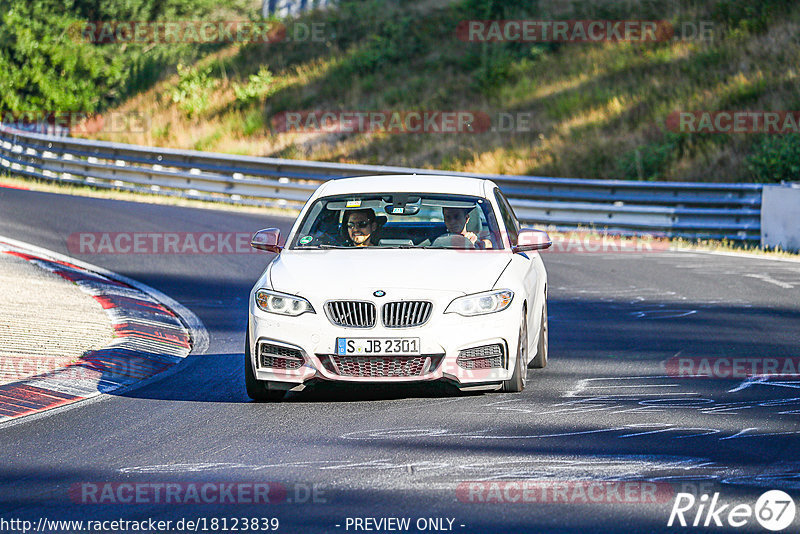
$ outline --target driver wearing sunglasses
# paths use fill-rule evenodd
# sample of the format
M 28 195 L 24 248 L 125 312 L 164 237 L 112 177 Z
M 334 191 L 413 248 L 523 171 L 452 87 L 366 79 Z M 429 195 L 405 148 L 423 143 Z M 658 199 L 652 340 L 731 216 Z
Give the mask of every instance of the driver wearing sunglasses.
M 378 226 L 375 214 L 373 210 L 369 208 L 364 209 L 350 210 L 345 211 L 343 218 L 343 225 L 349 244 L 358 247 L 374 246 L 373 238 Z

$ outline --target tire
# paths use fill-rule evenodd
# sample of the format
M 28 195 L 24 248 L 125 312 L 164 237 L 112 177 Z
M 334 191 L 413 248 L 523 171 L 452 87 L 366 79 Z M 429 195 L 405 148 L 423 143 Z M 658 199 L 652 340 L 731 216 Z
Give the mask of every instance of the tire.
M 248 328 L 245 341 L 244 360 L 244 366 L 245 382 L 247 394 L 251 399 L 260 402 L 278 402 L 285 396 L 286 390 L 274 388 L 271 382 L 267 381 L 260 381 L 255 377 L 252 365 L 249 337 L 249 326 Z
M 520 392 L 524 390 L 526 384 L 527 374 L 527 368 L 526 364 L 528 336 L 527 335 L 527 319 L 526 314 L 524 312 L 520 326 L 519 339 L 518 343 L 515 368 L 511 378 L 503 382 L 502 392 Z
M 546 300 L 543 306 L 542 318 L 540 324 L 539 340 L 537 346 L 537 353 L 528 366 L 531 368 L 538 369 L 545 368 L 547 364 L 549 348 L 547 306 Z

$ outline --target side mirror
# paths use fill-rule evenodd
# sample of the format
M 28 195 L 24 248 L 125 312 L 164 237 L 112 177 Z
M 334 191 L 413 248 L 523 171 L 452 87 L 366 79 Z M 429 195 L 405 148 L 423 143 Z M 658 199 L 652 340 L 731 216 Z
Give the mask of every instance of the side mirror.
M 519 252 L 544 249 L 548 248 L 552 245 L 552 241 L 546 231 L 527 228 L 524 228 L 519 231 L 518 238 L 518 243 L 516 247 L 514 247 L 514 252 Z
M 269 228 L 258 231 L 254 234 L 251 240 L 250 246 L 255 249 L 276 253 L 280 253 L 283 247 L 279 246 L 280 230 L 276 228 Z

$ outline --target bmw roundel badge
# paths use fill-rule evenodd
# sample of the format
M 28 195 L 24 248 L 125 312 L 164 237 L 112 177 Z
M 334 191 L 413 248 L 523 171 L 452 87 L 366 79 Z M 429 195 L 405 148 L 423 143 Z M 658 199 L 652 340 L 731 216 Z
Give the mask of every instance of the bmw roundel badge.
M 373 293 L 373 295 L 376 297 L 382 297 L 386 295 L 386 292 L 382 290 L 378 290 Z

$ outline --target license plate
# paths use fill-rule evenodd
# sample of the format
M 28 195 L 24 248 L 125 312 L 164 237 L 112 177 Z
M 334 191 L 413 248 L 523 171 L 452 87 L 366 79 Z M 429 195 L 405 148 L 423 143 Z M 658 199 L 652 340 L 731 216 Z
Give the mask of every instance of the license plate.
M 419 338 L 337 338 L 336 349 L 336 355 L 373 355 L 377 356 L 388 355 L 420 355 L 420 345 Z

